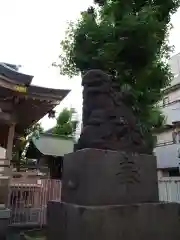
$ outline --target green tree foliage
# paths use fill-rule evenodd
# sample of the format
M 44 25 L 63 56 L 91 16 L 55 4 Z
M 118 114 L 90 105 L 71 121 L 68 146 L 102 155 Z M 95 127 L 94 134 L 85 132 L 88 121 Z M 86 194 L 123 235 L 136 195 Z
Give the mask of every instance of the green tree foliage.
M 72 137 L 76 130 L 77 125 L 77 121 L 74 121 L 73 118 L 74 113 L 75 115 L 75 110 L 73 109 L 68 109 L 66 108 L 62 110 L 57 118 L 57 120 L 55 128 L 53 129 L 53 133 L 59 135 L 59 136 Z
M 55 66 L 59 66 L 61 74 L 72 77 L 80 73 L 83 74 L 90 69 L 101 69 L 111 75 L 113 80 L 119 84 L 119 90 L 127 89 L 131 94 L 124 100 L 131 107 L 138 118 L 140 127 L 149 141 L 152 136 L 151 131 L 156 126 L 158 122 L 162 124 L 165 120 L 159 110 L 155 110 L 154 105 L 162 99 L 163 93 L 162 89 L 166 88 L 172 79 L 172 75 L 167 61 L 172 48 L 168 46 L 168 34 L 171 27 L 170 22 L 171 15 L 176 11 L 180 4 L 179 0 L 112 0 L 96 0 L 93 7 L 89 7 L 86 12 L 82 12 L 77 22 L 71 22 L 67 30 L 65 38 L 61 43 L 61 48 L 60 62 Z
M 14 166 L 15 166 L 17 171 L 19 172 L 21 167 L 22 166 L 26 163 L 25 156 L 27 150 L 30 142 L 31 142 L 32 138 L 39 138 L 41 133 L 44 131 L 40 123 L 35 123 L 35 124 L 31 126 L 27 129 L 25 131 L 24 136 L 21 136 L 16 140 L 13 151 L 13 155 L 12 162 Z

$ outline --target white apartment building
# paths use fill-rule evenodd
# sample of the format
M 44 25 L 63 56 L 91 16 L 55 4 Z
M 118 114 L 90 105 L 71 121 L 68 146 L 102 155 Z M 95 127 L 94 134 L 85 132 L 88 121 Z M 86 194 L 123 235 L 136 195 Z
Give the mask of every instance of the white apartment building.
M 180 170 L 179 172 L 180 162 L 180 53 L 173 56 L 170 61 L 170 65 L 172 69 L 173 75 L 174 73 L 174 78 L 170 86 L 166 90 L 166 94 L 164 98 L 160 103 L 162 111 L 167 118 L 166 121 L 166 128 L 156 133 L 157 139 L 157 144 L 154 152 L 157 157 L 158 175 L 160 177 L 165 177 L 180 176 Z

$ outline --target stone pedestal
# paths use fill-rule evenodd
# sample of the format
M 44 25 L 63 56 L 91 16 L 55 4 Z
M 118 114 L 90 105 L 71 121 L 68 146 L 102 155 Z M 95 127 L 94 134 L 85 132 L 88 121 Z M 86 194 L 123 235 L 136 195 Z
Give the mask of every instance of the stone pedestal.
M 0 208 L 3 207 L 8 207 L 9 188 L 10 178 L 10 173 L 11 171 L 10 166 L 10 162 L 6 159 L 0 159 Z
M 155 156 L 126 154 L 122 152 L 100 150 L 94 149 L 84 149 L 71 154 L 67 154 L 64 159 L 63 167 L 62 190 L 62 201 L 64 202 L 82 205 L 102 205 L 125 204 L 149 202 L 156 202 L 159 200 L 158 193 L 158 187 L 156 167 L 156 160 Z
M 0 209 L 0 238 L 1 240 L 5 240 L 7 235 L 9 223 L 10 217 L 10 211 L 11 210 L 7 209 L 4 208 Z
M 154 203 L 131 205 L 126 205 L 94 207 L 87 207 L 70 204 L 55 202 L 50 202 L 48 208 L 48 239 L 53 240 L 61 239 L 62 240 L 180 240 L 180 222 L 179 218 L 180 204 L 172 203 L 167 204 L 163 203 Z
M 128 154 L 120 152 L 92 149 L 84 149 L 65 156 L 63 164 L 62 199 L 62 203 L 58 202 L 50 202 L 48 206 L 48 240 L 54 240 L 58 239 L 67 240 L 134 240 L 180 240 L 180 205 L 175 203 L 158 203 L 158 185 L 157 178 L 156 161 L 155 157 L 146 155 Z
M 5 178 L 4 176 L 4 178 L 0 178 L 0 207 L 4 207 L 4 208 L 8 206 L 9 190 L 9 178 Z

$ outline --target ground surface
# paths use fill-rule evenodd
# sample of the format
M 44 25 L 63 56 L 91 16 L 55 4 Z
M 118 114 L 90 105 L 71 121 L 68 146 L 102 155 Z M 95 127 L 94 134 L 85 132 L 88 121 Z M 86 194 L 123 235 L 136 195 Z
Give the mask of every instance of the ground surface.
M 9 231 L 7 238 L 7 240 L 45 240 L 45 231 L 41 229 L 37 229 L 25 231 L 19 230 L 15 229 L 17 230 L 13 230 Z

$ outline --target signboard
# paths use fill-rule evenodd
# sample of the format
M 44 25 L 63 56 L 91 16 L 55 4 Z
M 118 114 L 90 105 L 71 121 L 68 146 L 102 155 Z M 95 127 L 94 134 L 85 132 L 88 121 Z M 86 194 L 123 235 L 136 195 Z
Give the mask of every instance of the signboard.
M 18 85 L 16 85 L 15 87 L 14 85 L 14 90 L 18 92 L 25 93 L 27 92 L 27 87 Z

